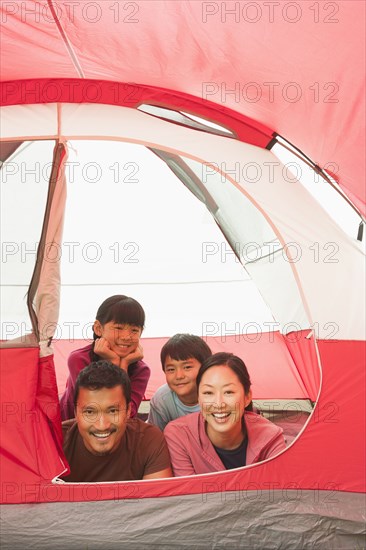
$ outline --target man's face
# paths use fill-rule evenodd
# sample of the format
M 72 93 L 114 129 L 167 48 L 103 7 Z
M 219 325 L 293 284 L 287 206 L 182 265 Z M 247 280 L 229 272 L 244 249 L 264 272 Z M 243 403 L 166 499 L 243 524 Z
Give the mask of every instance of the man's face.
M 85 388 L 80 388 L 78 398 L 76 410 L 76 419 L 79 432 L 83 440 L 85 447 L 93 454 L 103 456 L 111 453 L 116 450 L 120 443 L 125 431 L 127 421 L 130 415 L 130 405 L 127 407 L 125 398 L 122 387 L 119 385 L 112 388 L 103 388 L 96 390 L 92 390 Z

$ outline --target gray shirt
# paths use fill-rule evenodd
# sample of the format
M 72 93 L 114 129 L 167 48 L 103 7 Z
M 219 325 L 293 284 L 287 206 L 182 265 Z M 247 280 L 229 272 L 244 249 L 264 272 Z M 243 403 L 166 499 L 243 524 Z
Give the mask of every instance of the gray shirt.
M 171 421 L 191 413 L 200 411 L 200 406 L 197 404 L 192 406 L 188 406 L 181 402 L 176 393 L 170 389 L 168 385 L 164 384 L 154 394 L 150 402 L 150 410 L 147 422 L 148 422 L 157 426 L 162 430 L 164 430 L 165 426 Z

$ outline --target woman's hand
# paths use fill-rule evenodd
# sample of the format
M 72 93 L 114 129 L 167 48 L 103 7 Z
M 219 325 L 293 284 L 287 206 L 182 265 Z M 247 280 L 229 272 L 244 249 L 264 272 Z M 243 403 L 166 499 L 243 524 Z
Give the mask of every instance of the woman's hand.
M 124 358 L 121 359 L 119 365 L 123 370 L 127 371 L 129 365 L 133 363 L 143 359 L 143 349 L 140 343 L 136 348 L 135 350 L 130 353 Z
M 95 354 L 96 354 L 103 359 L 107 360 L 116 365 L 120 367 L 120 357 L 111 349 L 108 341 L 105 338 L 101 337 L 95 340 L 94 349 Z

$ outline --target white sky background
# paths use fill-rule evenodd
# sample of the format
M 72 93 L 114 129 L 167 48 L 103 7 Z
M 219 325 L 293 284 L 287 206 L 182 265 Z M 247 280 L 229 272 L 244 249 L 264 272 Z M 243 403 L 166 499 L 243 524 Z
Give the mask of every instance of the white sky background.
M 62 261 L 62 284 L 60 322 L 61 327 L 77 317 L 82 327 L 93 321 L 97 308 L 104 299 L 113 294 L 126 294 L 140 301 L 146 312 L 147 320 L 144 336 L 168 336 L 178 332 L 220 335 L 230 332 L 254 332 L 266 322 L 273 322 L 273 317 L 241 265 L 235 258 L 218 227 L 204 205 L 194 197 L 159 158 L 142 146 L 113 142 L 78 141 L 70 144 L 68 163 L 75 169 L 69 176 L 68 197 L 63 241 L 69 244 Z M 72 246 L 74 250 L 74 259 L 70 255 Z M 79 327 L 75 327 L 78 336 Z
M 59 327 L 55 337 L 90 337 L 90 325 L 101 302 L 111 294 L 126 294 L 139 300 L 145 309 L 147 318 L 145 336 L 169 336 L 177 332 L 190 332 L 202 335 L 210 334 L 220 336 L 231 332 L 248 333 L 255 332 L 260 328 L 266 330 L 273 319 L 256 288 L 234 256 L 210 214 L 160 159 L 144 147 L 120 142 L 80 141 L 70 143 L 67 169 L 68 193 L 64 231 L 64 243 L 60 252 L 62 259 L 62 282 Z M 2 247 L 2 291 L 1 297 L 2 338 L 17 337 L 30 329 L 25 297 L 34 265 L 36 244 L 40 234 L 49 175 L 43 166 L 52 160 L 53 142 L 35 142 L 21 152 L 2 177 L 1 227 Z M 350 206 L 325 182 L 297 158 L 298 171 L 289 165 L 290 170 L 300 176 L 302 181 L 350 236 L 356 238 L 359 219 Z M 285 164 L 294 160 L 290 152 L 277 146 L 274 151 Z

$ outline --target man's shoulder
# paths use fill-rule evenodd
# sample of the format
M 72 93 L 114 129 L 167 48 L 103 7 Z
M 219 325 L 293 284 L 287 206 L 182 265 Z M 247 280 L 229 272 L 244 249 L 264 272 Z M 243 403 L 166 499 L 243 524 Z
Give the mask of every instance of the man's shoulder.
M 147 435 L 152 435 L 157 434 L 161 435 L 160 429 L 156 426 L 143 421 L 136 417 L 128 420 L 126 424 L 126 431 L 128 434 Z
M 126 438 L 124 438 L 125 443 L 129 448 L 135 452 L 137 449 L 144 454 L 155 448 L 159 447 L 165 440 L 162 431 L 156 426 L 152 424 L 146 423 L 136 417 L 128 420 L 126 427 Z
M 62 422 L 62 428 L 64 440 L 70 434 L 74 432 L 77 428 L 76 422 L 75 418 L 74 418 Z M 76 425 L 76 429 L 75 427 Z

